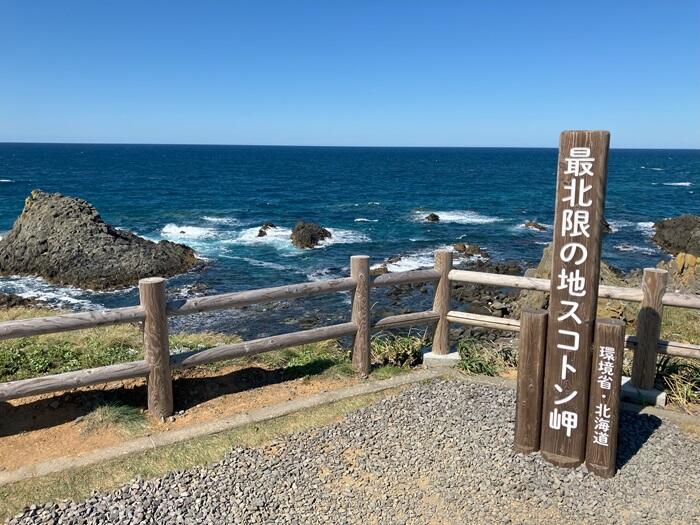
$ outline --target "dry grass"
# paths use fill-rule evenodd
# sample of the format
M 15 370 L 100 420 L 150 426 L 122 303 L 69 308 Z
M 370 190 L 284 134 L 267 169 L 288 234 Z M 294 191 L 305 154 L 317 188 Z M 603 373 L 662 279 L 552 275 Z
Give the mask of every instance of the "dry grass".
M 285 435 L 327 425 L 339 420 L 348 412 L 370 404 L 398 390 L 397 389 L 352 398 L 264 422 L 248 425 L 235 430 L 141 453 L 98 465 L 76 469 L 49 476 L 24 481 L 0 487 L 0 519 L 11 517 L 21 511 L 25 506 L 68 499 L 79 500 L 88 497 L 93 490 L 100 491 L 112 490 L 137 477 L 150 478 L 161 476 L 168 472 L 210 464 L 220 460 L 233 448 L 239 446 L 256 446 Z

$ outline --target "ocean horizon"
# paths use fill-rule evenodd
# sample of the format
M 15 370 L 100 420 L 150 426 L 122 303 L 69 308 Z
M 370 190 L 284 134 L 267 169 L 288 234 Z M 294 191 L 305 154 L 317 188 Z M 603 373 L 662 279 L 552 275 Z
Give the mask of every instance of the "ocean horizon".
M 0 143 L 0 236 L 11 227 L 33 188 L 83 198 L 96 207 L 106 222 L 153 240 L 165 239 L 190 245 L 207 265 L 203 270 L 171 278 L 168 287 L 184 298 L 195 293 L 212 294 L 347 275 L 350 255 L 370 255 L 372 265 L 385 264 L 391 272 L 432 266 L 433 251 L 460 242 L 479 244 L 493 261 L 514 260 L 527 265 L 536 264 L 552 235 L 557 148 L 548 148 L 162 145 L 134 144 L 74 144 Z M 651 241 L 654 221 L 686 213 L 700 214 L 700 150 L 611 149 L 605 215 L 614 230 L 603 238 L 603 259 L 621 270 L 652 266 L 668 256 Z M 52 285 L 33 277 L 2 277 L 0 291 L 41 299 L 55 306 L 77 309 L 121 306 L 138 302 L 135 288 L 110 292 L 96 292 Z M 298 220 L 313 221 L 330 230 L 333 236 L 310 251 L 294 248 L 288 236 Z M 246 332 L 248 312 L 241 310 L 213 320 L 205 328 Z M 347 311 L 348 296 L 308 303 L 320 320 Z M 277 225 L 264 237 L 257 237 L 258 228 L 267 221 Z M 546 226 L 545 231 L 533 231 L 523 226 L 532 219 Z M 291 304 L 279 306 L 287 316 L 300 315 Z M 437 224 L 423 220 L 430 212 L 441 216 Z

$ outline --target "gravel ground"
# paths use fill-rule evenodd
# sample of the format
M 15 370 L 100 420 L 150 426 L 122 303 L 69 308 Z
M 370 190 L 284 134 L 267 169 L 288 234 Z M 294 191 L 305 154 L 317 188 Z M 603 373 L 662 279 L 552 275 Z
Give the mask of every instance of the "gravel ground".
M 290 436 L 259 448 L 235 448 L 224 460 L 208 467 L 173 473 L 154 480 L 135 480 L 115 492 L 95 494 L 86 501 L 61 503 L 28 509 L 9 523 L 132 524 L 147 523 L 320 524 L 565 523 L 700 523 L 700 440 L 680 431 L 674 424 L 655 417 L 622 412 L 618 476 L 608 481 L 587 473 L 582 466 L 573 470 L 555 468 L 536 455 L 520 456 L 512 452 L 514 392 L 507 388 L 456 380 L 437 380 L 412 386 L 404 392 L 357 411 L 331 426 Z

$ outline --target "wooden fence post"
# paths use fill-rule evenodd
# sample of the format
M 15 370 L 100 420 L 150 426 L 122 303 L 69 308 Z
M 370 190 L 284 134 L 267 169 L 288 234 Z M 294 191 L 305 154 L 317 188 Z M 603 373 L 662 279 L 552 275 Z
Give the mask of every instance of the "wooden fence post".
M 633 358 L 631 382 L 634 387 L 641 389 L 652 389 L 655 384 L 657 347 L 660 335 L 663 309 L 662 298 L 666 290 L 668 279 L 668 271 L 654 268 L 645 268 L 643 272 L 642 288 L 643 298 L 636 322 L 636 331 L 637 347 L 634 353 Z
M 520 323 L 516 407 L 515 430 L 515 437 L 514 444 L 517 451 L 523 453 L 530 453 L 539 450 L 540 442 L 544 372 L 548 314 L 546 310 L 525 308 L 522 312 Z
M 140 304 L 145 313 L 143 336 L 146 363 L 149 367 L 149 373 L 147 381 L 148 399 L 148 411 L 154 418 L 161 419 L 171 416 L 173 412 L 173 402 L 172 379 L 169 360 L 168 323 L 166 308 L 166 300 L 165 279 L 156 277 L 141 279 L 139 283 Z
M 361 377 L 365 377 L 369 374 L 370 366 L 370 337 L 369 314 L 370 305 L 369 256 L 352 256 L 350 264 L 350 275 L 357 283 L 352 296 L 352 313 L 351 320 L 358 327 L 353 344 L 352 361 L 355 369 Z
M 440 316 L 435 329 L 432 346 L 432 353 L 439 355 L 447 355 L 449 352 L 449 322 L 446 317 L 450 309 L 451 286 L 448 275 L 452 267 L 452 252 L 445 250 L 438 250 L 435 254 L 435 270 L 440 273 L 440 278 L 435 287 L 433 310 Z
M 616 471 L 616 464 L 620 403 L 621 375 L 624 346 L 625 325 L 623 321 L 610 319 L 598 319 L 596 322 L 593 352 L 587 433 L 586 464 L 590 472 L 606 478 L 613 477 Z

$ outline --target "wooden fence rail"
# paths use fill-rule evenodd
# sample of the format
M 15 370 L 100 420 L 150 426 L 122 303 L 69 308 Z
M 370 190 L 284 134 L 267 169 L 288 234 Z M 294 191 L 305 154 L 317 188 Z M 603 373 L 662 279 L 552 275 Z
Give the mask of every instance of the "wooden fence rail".
M 454 323 L 520 332 L 520 321 L 450 310 L 450 291 L 453 281 L 549 292 L 550 280 L 452 269 L 452 254 L 444 250 L 436 251 L 436 263 L 433 269 L 388 273 L 371 279 L 369 273 L 369 257 L 352 256 L 350 277 L 223 294 L 177 301 L 165 302 L 165 281 L 156 277 L 140 281 L 140 305 L 130 307 L 0 322 L 0 340 L 33 336 L 124 323 L 143 322 L 145 359 L 131 362 L 0 384 L 0 402 L 9 400 L 133 378 L 147 377 L 149 410 L 159 418 L 172 414 L 172 370 L 196 366 L 346 336 L 353 336 L 353 363 L 359 375 L 368 374 L 371 361 L 369 339 L 371 333 L 396 328 L 423 325 L 434 326 L 433 351 L 438 354 L 449 352 L 449 323 Z M 339 292 L 350 292 L 352 297 L 351 318 L 349 322 L 216 347 L 205 350 L 170 355 L 168 347 L 167 317 L 308 297 Z M 370 297 L 372 288 L 427 282 L 435 284 L 435 296 L 432 310 L 390 316 L 370 323 Z M 658 323 L 662 305 L 700 309 L 700 296 L 659 291 L 659 287 L 648 285 L 641 288 L 600 286 L 599 297 L 643 303 L 646 317 Z M 649 326 L 635 336 L 626 337 L 626 346 L 641 355 L 639 337 L 643 337 L 644 363 L 639 365 L 648 379 L 650 352 L 700 360 L 700 346 L 659 340 L 657 327 Z

